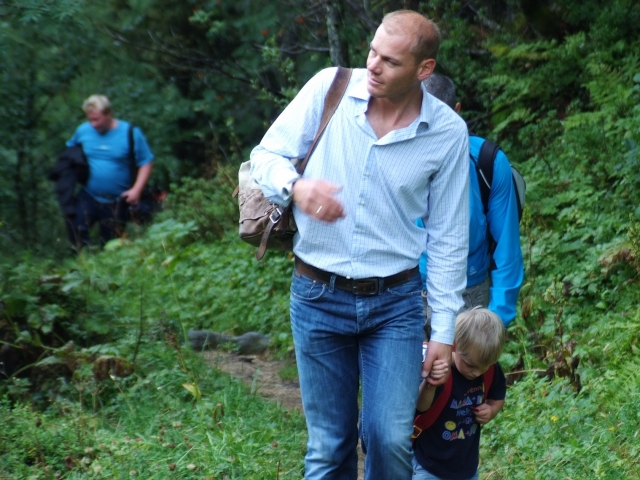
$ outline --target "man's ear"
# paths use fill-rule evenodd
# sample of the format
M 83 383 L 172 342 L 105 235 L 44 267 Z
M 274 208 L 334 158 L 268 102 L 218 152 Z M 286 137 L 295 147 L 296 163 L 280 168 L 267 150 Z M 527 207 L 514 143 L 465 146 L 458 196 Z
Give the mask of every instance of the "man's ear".
M 432 74 L 435 68 L 436 64 L 436 59 L 425 59 L 420 63 L 418 71 L 418 79 L 422 82 Z
M 461 109 L 461 103 L 459 102 L 457 102 L 454 108 L 454 111 L 458 114 L 460 113 Z

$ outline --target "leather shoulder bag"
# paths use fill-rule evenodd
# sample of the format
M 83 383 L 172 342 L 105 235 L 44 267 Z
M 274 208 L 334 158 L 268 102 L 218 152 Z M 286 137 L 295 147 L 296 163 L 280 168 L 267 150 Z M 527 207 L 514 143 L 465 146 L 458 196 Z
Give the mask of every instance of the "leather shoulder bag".
M 239 183 L 234 192 L 234 196 L 238 195 L 239 213 L 239 235 L 242 240 L 252 245 L 257 246 L 256 259 L 261 261 L 267 249 L 280 250 L 293 250 L 293 238 L 297 230 L 292 210 L 292 202 L 286 207 L 282 207 L 269 201 L 264 196 L 259 186 L 250 176 L 251 160 L 241 164 L 239 171 Z M 298 164 L 296 169 L 301 176 L 317 143 L 339 104 L 349 83 L 352 70 L 339 66 L 335 77 L 326 95 L 320 125 L 310 148 L 303 161 Z

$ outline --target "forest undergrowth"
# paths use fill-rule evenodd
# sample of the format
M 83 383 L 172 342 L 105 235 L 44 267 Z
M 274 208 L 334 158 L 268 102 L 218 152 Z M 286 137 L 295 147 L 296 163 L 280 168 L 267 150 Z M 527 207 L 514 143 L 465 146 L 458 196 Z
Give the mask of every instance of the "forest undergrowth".
M 230 2 L 206 2 L 194 13 L 189 3 L 161 4 L 173 21 L 187 15 L 175 33 L 192 54 L 214 44 L 223 63 L 227 37 L 239 38 L 249 24 L 253 36 L 234 51 L 233 68 L 258 72 L 259 83 L 237 86 L 232 75 L 224 77 L 222 91 L 241 93 L 224 96 L 213 79 L 224 63 L 179 65 L 191 57 L 176 49 L 171 64 L 157 51 L 137 49 L 120 59 L 109 91 L 133 102 L 125 108 L 159 120 L 149 129 L 151 142 L 158 146 L 158 178 L 170 179 L 166 207 L 149 226 L 130 225 L 126 237 L 108 243 L 103 251 L 85 251 L 76 257 L 66 255 L 54 200 L 41 193 L 51 187 L 45 175 L 45 153 L 73 119 L 65 91 L 50 101 L 58 110 L 47 113 L 51 93 L 63 85 L 101 85 L 110 60 L 80 62 L 95 69 L 74 78 L 71 68 L 32 72 L 28 86 L 0 76 L 0 90 L 11 93 L 0 101 L 0 117 L 11 120 L 28 105 L 44 116 L 3 122 L 19 131 L 2 131 L 9 140 L 0 150 L 0 351 L 3 373 L 0 384 L 0 479 L 106 478 L 291 479 L 302 477 L 306 435 L 303 415 L 259 398 L 254 389 L 208 366 L 185 342 L 189 328 L 237 335 L 253 330 L 269 336 L 271 356 L 293 363 L 293 347 L 287 310 L 292 254 L 271 252 L 259 263 L 236 235 L 237 207 L 231 195 L 240 161 L 247 158 L 256 136 L 313 71 L 333 61 L 318 49 L 295 56 L 295 44 L 283 53 L 284 43 L 325 34 L 303 29 L 320 14 L 301 16 L 296 1 L 279 11 L 251 2 L 252 16 L 243 17 Z M 439 23 L 445 35 L 437 67 L 456 81 L 463 106 L 462 114 L 472 130 L 497 141 L 527 181 L 526 205 L 521 225 L 521 243 L 525 261 L 525 279 L 502 361 L 509 385 L 504 411 L 483 429 L 480 479 L 635 479 L 640 468 L 640 281 L 640 35 L 640 6 L 631 0 L 603 2 L 539 2 L 535 17 L 518 2 L 437 2 L 419 2 Z M 4 3 L 0 63 L 8 73 L 46 67 L 27 42 L 15 40 L 25 28 L 44 57 L 54 37 L 76 49 L 68 10 L 48 19 L 52 3 L 36 1 L 12 11 Z M 348 46 L 346 63 L 361 66 L 366 55 L 367 18 L 359 9 L 340 33 Z M 158 16 L 155 1 L 138 3 L 150 12 L 119 11 L 123 35 L 141 43 Z M 104 44 L 99 35 L 91 41 L 112 56 L 112 36 Z M 281 23 L 293 30 L 279 38 L 271 29 Z M 84 3 L 67 0 L 54 8 L 83 8 Z M 244 47 L 260 42 L 258 54 Z M 70 27 L 59 33 L 55 19 Z M 79 60 L 90 53 L 70 50 Z M 260 100 L 243 101 L 249 91 Z M 34 5 L 41 16 L 27 17 Z M 262 14 L 269 25 L 257 29 Z M 287 24 L 279 15 L 294 15 Z

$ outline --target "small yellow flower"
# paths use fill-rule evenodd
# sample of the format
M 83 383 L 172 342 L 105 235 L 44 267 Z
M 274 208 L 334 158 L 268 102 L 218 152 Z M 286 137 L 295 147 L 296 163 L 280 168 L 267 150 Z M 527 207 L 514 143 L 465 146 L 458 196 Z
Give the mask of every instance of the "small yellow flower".
M 614 427 L 609 427 L 609 429 L 608 430 L 612 432 L 614 431 Z
M 556 416 L 554 415 L 549 418 L 554 422 L 556 422 L 560 419 Z

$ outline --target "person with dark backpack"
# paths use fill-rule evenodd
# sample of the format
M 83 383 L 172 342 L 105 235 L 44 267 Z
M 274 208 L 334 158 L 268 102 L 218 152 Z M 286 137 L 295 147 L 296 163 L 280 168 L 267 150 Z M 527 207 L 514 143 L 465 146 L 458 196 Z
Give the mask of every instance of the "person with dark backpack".
M 466 309 L 476 306 L 487 307 L 499 316 L 506 328 L 516 316 L 516 303 L 524 275 L 523 259 L 520 244 L 519 223 L 524 203 L 524 181 L 519 173 L 512 168 L 505 154 L 495 143 L 471 133 L 469 137 L 470 157 L 470 231 L 467 270 L 467 287 L 463 295 Z M 423 82 L 429 93 L 459 113 L 462 105 L 456 101 L 455 86 L 449 78 L 435 72 Z M 428 256 L 426 251 L 420 259 L 420 270 L 424 280 L 426 276 Z M 426 304 L 426 296 L 423 291 L 425 302 L 426 327 L 428 341 L 429 308 Z M 416 224 L 422 226 L 422 219 L 417 219 Z
M 77 196 L 75 214 L 66 213 L 69 240 L 76 250 L 90 244 L 89 231 L 93 224 L 99 223 L 101 245 L 122 234 L 125 224 L 131 218 L 130 208 L 139 204 L 144 189 L 151 174 L 153 155 L 141 130 L 137 127 L 131 127 L 129 123 L 113 117 L 109 100 L 104 95 L 91 95 L 82 106 L 88 121 L 78 127 L 72 137 L 67 143 L 67 147 L 81 146 L 89 167 L 88 179 Z

